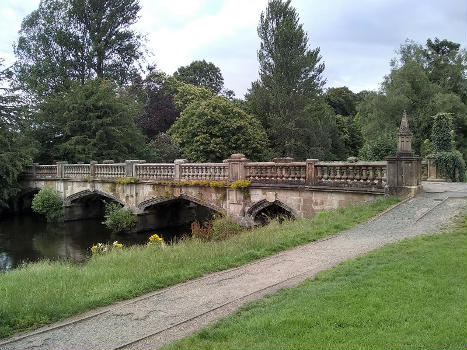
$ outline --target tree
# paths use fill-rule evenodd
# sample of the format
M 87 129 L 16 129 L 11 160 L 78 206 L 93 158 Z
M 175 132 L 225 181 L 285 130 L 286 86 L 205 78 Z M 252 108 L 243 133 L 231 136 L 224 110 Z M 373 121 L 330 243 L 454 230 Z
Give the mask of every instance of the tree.
M 460 96 L 462 101 L 465 101 L 466 97 L 466 91 L 467 77 L 466 73 L 467 61 L 467 55 L 465 49 L 460 50 L 460 44 L 455 43 L 444 39 L 443 41 L 436 38 L 434 40 L 428 39 L 426 44 L 426 48 L 423 52 L 426 59 L 426 68 L 431 81 L 439 85 L 444 91 L 453 93 Z
M 332 122 L 320 120 L 326 116 L 311 115 L 305 111 L 314 111 L 322 109 L 322 100 L 320 96 L 324 82 L 321 75 L 324 69 L 324 64 L 320 63 L 319 48 L 311 50 L 308 44 L 308 37 L 299 21 L 299 17 L 295 9 L 290 6 L 290 1 L 270 0 L 266 11 L 261 14 L 258 32 L 261 42 L 258 57 L 260 68 L 260 80 L 253 83 L 246 97 L 249 107 L 253 114 L 258 116 L 268 134 L 275 155 L 287 155 L 300 158 L 315 157 L 312 151 L 315 145 L 306 143 L 312 141 L 316 134 L 314 124 L 321 125 Z M 323 135 L 322 139 L 326 139 L 328 135 Z M 305 124 L 308 129 L 302 129 Z
M 466 127 L 465 98 L 462 93 L 451 87 L 447 82 L 461 81 L 467 67 L 465 60 L 461 65 L 462 49 L 455 55 L 452 51 L 459 46 L 445 40 L 441 41 L 435 39 L 435 41 L 428 40 L 427 48 L 408 40 L 401 46 L 398 57 L 391 62 L 391 72 L 383 81 L 380 91 L 367 94 L 359 105 L 358 119 L 365 139 L 371 142 L 388 133 L 396 133 L 400 120 L 400 116 L 405 108 L 410 119 L 411 128 L 414 134 L 413 143 L 413 149 L 419 155 L 423 144 L 430 133 L 433 125 L 432 115 L 439 113 L 451 113 L 455 127 L 455 133 L 456 147 L 463 152 L 465 158 L 466 140 Z M 429 48 L 434 43 L 439 43 L 443 48 L 442 42 L 446 45 L 447 49 L 435 48 Z M 450 59 L 453 55 L 458 59 Z M 448 55 L 442 58 L 438 55 Z M 440 62 L 444 62 L 441 66 Z
M 141 115 L 137 120 L 137 124 L 141 129 L 144 135 L 153 140 L 157 135 L 168 130 L 175 121 L 180 113 L 177 109 L 174 103 L 174 93 L 169 84 L 167 76 L 163 72 L 152 70 L 144 80 L 135 81 L 133 85 L 128 89 L 128 93 L 139 101 L 142 107 L 142 111 Z
M 330 88 L 326 91 L 325 98 L 326 102 L 331 106 L 336 114 L 343 116 L 349 116 L 353 117 L 356 113 L 356 108 L 357 98 L 351 90 L 346 87 L 339 87 L 337 88 Z
M 190 160 L 200 162 L 217 162 L 227 158 L 233 153 L 243 153 L 250 159 L 255 161 L 264 160 L 268 158 L 267 145 L 267 136 L 259 121 L 254 117 L 247 114 L 222 97 L 214 96 L 208 99 L 196 101 L 188 105 L 171 128 L 169 132 L 180 145 L 182 154 Z
M 212 63 L 204 60 L 200 61 L 193 61 L 189 66 L 180 66 L 173 75 L 176 79 L 184 83 L 206 88 L 215 94 L 219 94 L 223 88 L 224 84 L 224 80 L 219 68 Z M 227 90 L 225 94 L 229 95 L 231 91 Z
M 138 107 L 118 94 L 118 89 L 113 83 L 100 79 L 96 79 L 75 87 L 69 91 L 49 98 L 39 106 L 39 113 L 37 117 L 38 125 L 36 135 L 41 141 L 43 147 L 41 157 L 41 161 L 65 160 L 71 162 L 111 159 L 119 161 L 135 158 L 136 154 L 143 148 L 144 139 L 140 131 L 136 126 L 135 121 L 138 111 Z
M 141 36 L 130 28 L 136 22 L 140 8 L 138 0 L 41 0 L 39 7 L 23 20 L 15 48 L 17 59 L 15 66 L 17 82 L 21 88 L 42 98 L 71 87 L 73 81 L 83 84 L 90 79 L 105 78 L 113 80 L 120 84 L 127 83 L 138 67 L 134 64 L 143 56 Z
M 7 88 L 9 78 L 6 70 L 1 69 L 1 59 L 0 62 L 0 208 L 8 206 L 8 199 L 16 194 L 20 189 L 18 178 L 25 166 L 32 163 L 32 158 L 36 151 L 36 145 L 31 138 L 27 137 L 24 132 L 28 125 L 26 123 L 27 119 L 23 116 L 25 112 L 22 106 L 20 98 Z

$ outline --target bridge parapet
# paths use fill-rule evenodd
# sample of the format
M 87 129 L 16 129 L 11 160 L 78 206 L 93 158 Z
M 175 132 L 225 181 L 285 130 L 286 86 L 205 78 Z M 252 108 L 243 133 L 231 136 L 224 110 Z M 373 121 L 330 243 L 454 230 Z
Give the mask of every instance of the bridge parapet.
M 320 162 L 315 159 L 310 159 L 305 162 L 295 162 L 291 159 L 279 158 L 272 162 L 250 162 L 245 158 L 237 156 L 222 163 L 189 163 L 184 160 L 178 160 L 174 163 L 145 163 L 144 161 L 130 160 L 123 163 L 112 163 L 98 164 L 94 162 L 87 164 L 68 164 L 64 162 L 59 162 L 54 165 L 44 165 L 34 164 L 25 168 L 23 177 L 30 179 L 108 180 L 115 180 L 116 178 L 133 177 L 141 181 L 146 182 L 166 180 L 170 181 L 189 180 L 206 180 L 225 181 L 248 180 L 253 185 L 273 185 L 303 186 L 373 190 L 382 192 L 387 183 L 387 162 Z

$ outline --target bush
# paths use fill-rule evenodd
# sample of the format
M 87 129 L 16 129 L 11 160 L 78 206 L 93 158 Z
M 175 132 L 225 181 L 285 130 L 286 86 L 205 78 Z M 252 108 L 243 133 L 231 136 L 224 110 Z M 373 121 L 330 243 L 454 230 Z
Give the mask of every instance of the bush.
M 130 210 L 122 208 L 118 203 L 105 203 L 105 218 L 106 220 L 102 223 L 114 232 L 119 232 L 132 229 L 136 222 L 136 217 L 132 214 Z
M 205 241 L 219 241 L 233 236 L 239 233 L 244 230 L 240 225 L 230 218 L 226 217 L 219 217 L 207 222 L 204 226 L 197 221 L 193 222 L 191 226 L 192 233 L 192 237 L 198 239 Z
M 35 212 L 46 216 L 47 221 L 50 222 L 58 221 L 62 219 L 64 214 L 63 204 L 63 200 L 58 192 L 50 188 L 47 187 L 40 190 L 34 197 L 32 201 L 32 210 Z
M 432 128 L 431 141 L 432 139 L 433 148 L 435 153 L 442 152 L 450 152 L 452 149 L 452 136 L 451 132 L 452 128 L 452 123 L 450 115 L 446 113 L 439 113 L 434 116 L 434 122 Z
M 465 163 L 461 153 L 454 149 L 452 131 L 452 125 L 451 116 L 446 113 L 439 113 L 434 116 L 434 123 L 432 129 L 432 141 L 436 166 L 439 168 L 441 176 L 451 179 L 453 181 L 465 181 Z
M 439 168 L 441 176 L 447 178 L 451 179 L 453 181 L 457 181 L 461 182 L 465 181 L 465 163 L 462 156 L 461 152 L 457 151 L 445 152 L 439 152 L 434 154 L 436 167 Z

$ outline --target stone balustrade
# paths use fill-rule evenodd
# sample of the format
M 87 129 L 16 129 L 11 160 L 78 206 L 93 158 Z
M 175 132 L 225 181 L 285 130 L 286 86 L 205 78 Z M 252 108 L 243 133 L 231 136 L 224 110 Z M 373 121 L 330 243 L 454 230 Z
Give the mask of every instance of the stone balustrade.
M 384 189 L 387 182 L 387 165 L 385 161 L 380 162 L 357 162 L 353 163 L 341 162 L 321 162 L 315 164 L 315 184 L 333 187 L 364 188 L 369 188 Z
M 74 178 L 79 179 L 84 178 L 91 177 L 91 164 L 63 164 L 63 177 L 65 178 L 69 178 L 73 179 Z
M 34 177 L 45 178 L 53 178 L 57 177 L 57 165 L 42 165 L 40 166 L 35 166 L 34 169 L 33 175 Z
M 134 177 L 143 180 L 173 180 L 175 177 L 175 165 L 172 163 L 146 163 L 144 164 L 135 164 L 135 170 Z
M 106 180 L 127 177 L 135 177 L 140 181 L 147 182 L 163 180 L 209 180 L 224 181 L 249 180 L 254 185 L 276 185 L 321 187 L 375 190 L 383 190 L 387 182 L 387 162 L 320 162 L 314 158 L 303 162 L 295 162 L 289 158 L 278 158 L 273 162 L 250 162 L 242 155 L 236 155 L 221 163 L 189 163 L 185 160 L 177 160 L 173 163 L 147 163 L 137 160 L 129 160 L 124 163 L 112 163 L 108 161 L 102 165 L 92 161 L 88 164 L 68 164 L 64 162 L 59 162 L 54 165 L 40 165 L 36 164 L 26 167 L 23 177 L 43 179 L 49 178 Z
M 117 178 L 124 177 L 126 176 L 125 163 L 115 163 L 111 164 L 95 164 L 95 177 L 99 179 Z
M 264 162 L 250 163 L 245 163 L 245 178 L 253 183 L 283 184 L 291 184 L 304 185 L 306 182 L 306 162 L 277 163 L 273 162 Z
M 229 178 L 228 170 L 229 172 L 228 164 L 224 163 L 181 163 L 180 166 L 180 180 L 206 180 L 227 181 Z

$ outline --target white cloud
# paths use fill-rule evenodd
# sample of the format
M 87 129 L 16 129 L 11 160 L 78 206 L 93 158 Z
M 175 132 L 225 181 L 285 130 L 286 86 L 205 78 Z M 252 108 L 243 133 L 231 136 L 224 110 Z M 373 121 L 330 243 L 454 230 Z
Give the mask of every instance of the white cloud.
M 292 6 L 296 7 L 302 24 L 309 35 L 311 48 L 320 46 L 326 68 L 324 74 L 330 86 L 346 85 L 355 91 L 377 88 L 384 75 L 389 73 L 389 60 L 395 55 L 394 51 L 408 38 L 423 43 L 429 38 L 437 37 L 459 42 L 465 47 L 466 41 L 467 2 L 463 0 L 390 0 L 328 0 L 292 0 Z M 224 76 L 226 88 L 233 89 L 240 98 L 258 77 L 258 65 L 256 53 L 259 47 L 259 41 L 256 30 L 261 12 L 266 8 L 268 0 L 140 0 L 142 10 L 136 28 L 148 37 L 148 46 L 155 55 L 147 60 L 157 65 L 159 69 L 171 74 L 181 65 L 186 65 L 197 59 L 205 59 L 219 66 Z M 23 17 L 38 7 L 39 0 L 0 0 L 0 57 L 6 58 L 8 64 L 14 61 L 12 44 L 16 39 Z

